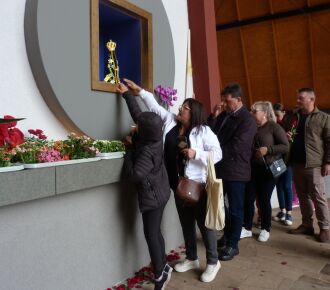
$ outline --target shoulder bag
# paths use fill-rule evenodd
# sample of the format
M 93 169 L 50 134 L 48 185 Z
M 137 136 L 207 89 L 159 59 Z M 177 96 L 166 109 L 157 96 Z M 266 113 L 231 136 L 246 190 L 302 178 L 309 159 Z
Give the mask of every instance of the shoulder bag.
M 225 213 L 224 198 L 222 181 L 221 179 L 217 179 L 215 171 L 213 157 L 213 153 L 209 151 L 208 163 L 208 167 L 207 171 L 208 173 L 206 185 L 207 197 L 207 211 L 205 221 L 205 226 L 210 229 L 215 230 L 222 230 L 225 225 Z
M 177 196 L 186 204 L 191 204 L 189 205 L 197 204 L 199 201 L 205 189 L 205 184 L 203 183 L 197 182 L 193 180 L 189 179 L 185 177 L 180 177 L 178 185 L 176 191 Z

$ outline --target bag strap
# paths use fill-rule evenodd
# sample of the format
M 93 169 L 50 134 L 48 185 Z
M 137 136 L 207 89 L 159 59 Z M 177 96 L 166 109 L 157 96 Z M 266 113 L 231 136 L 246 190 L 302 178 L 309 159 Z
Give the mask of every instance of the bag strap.
M 262 157 L 263 162 L 267 169 L 269 169 L 269 165 L 267 164 L 265 159 L 263 155 L 262 155 L 261 159 Z M 256 140 L 256 143 L 259 148 L 261 148 L 260 144 L 258 140 Z
M 209 151 L 208 156 L 208 174 L 211 174 L 212 176 L 212 177 L 216 178 L 214 163 L 213 156 L 213 151 Z

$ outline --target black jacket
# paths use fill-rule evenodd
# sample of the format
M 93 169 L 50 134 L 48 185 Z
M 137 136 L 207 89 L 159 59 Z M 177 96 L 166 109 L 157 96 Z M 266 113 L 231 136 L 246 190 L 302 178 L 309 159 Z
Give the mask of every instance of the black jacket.
M 221 178 L 228 181 L 249 181 L 251 177 L 251 160 L 253 139 L 257 131 L 256 122 L 244 105 L 241 109 L 229 115 L 227 112 L 223 112 L 214 120 L 211 115 L 208 119 L 208 124 L 217 136 L 219 140 L 223 155 L 222 160 L 215 165 L 217 177 Z
M 136 186 L 138 194 L 139 207 L 141 212 L 156 209 L 166 204 L 170 196 L 170 188 L 163 158 L 163 136 L 162 131 L 163 123 L 160 117 L 156 114 L 152 112 L 141 112 L 136 102 L 135 97 L 125 92 L 124 97 L 129 105 L 129 108 L 133 118 L 137 122 L 138 128 L 138 132 L 133 145 L 134 150 L 128 151 L 125 155 L 124 163 L 125 173 Z M 130 105 L 134 105 L 134 100 L 137 107 L 134 108 Z

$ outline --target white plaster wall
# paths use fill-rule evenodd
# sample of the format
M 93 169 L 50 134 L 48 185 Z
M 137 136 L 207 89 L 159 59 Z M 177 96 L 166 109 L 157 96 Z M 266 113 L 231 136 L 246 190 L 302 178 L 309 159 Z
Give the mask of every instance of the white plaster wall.
M 187 58 L 187 32 L 189 27 L 188 22 L 187 0 L 162 0 L 164 6 L 167 13 L 172 32 L 173 40 L 174 44 L 175 58 L 175 77 L 174 86 L 178 91 L 178 101 L 174 105 L 171 110 L 173 112 L 177 112 L 178 108 L 182 103 L 185 97 L 186 60 Z
M 1 43 L 0 48 L 0 96 L 1 100 L 0 111 L 0 116 L 7 115 L 11 115 L 15 117 L 23 117 L 27 119 L 19 123 L 18 127 L 25 133 L 30 128 L 39 128 L 44 130 L 47 136 L 56 139 L 65 137 L 68 134 L 64 128 L 54 116 L 45 103 L 38 90 L 31 71 L 27 57 L 25 45 L 24 32 L 24 24 L 25 0 L 13 0 L 11 1 L 0 1 L 0 39 Z
M 19 123 L 18 127 L 25 133 L 31 128 L 40 128 L 44 130 L 47 136 L 53 139 L 65 138 L 68 132 L 56 118 L 49 109 L 43 99 L 37 87 L 30 68 L 26 52 L 24 34 L 24 20 L 25 0 L 12 0 L 10 1 L 0 1 L 0 39 L 1 43 L 0 48 L 0 98 L 1 102 L 0 109 L 0 118 L 4 115 L 11 115 L 17 117 L 25 117 L 27 119 Z M 187 8 L 187 4 L 186 0 L 163 0 L 164 6 L 168 14 L 169 20 L 173 35 L 175 54 L 175 66 L 176 70 L 174 87 L 178 89 L 178 95 L 181 99 L 176 102 L 180 104 L 184 98 L 185 74 L 187 30 L 188 26 Z

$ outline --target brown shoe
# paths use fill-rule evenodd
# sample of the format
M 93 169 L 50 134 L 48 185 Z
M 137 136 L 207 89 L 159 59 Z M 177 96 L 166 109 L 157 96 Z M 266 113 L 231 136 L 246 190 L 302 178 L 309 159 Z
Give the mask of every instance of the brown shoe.
M 290 234 L 294 234 L 294 235 L 298 234 L 314 236 L 314 231 L 313 227 L 307 227 L 303 225 L 299 225 L 301 226 L 298 226 L 298 228 L 289 230 L 288 233 Z
M 322 242 L 320 243 L 325 243 L 330 242 L 330 236 L 329 229 L 320 229 L 320 234 L 315 236 L 317 241 Z

